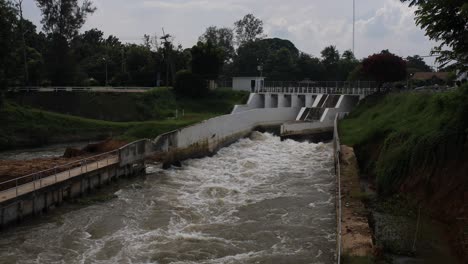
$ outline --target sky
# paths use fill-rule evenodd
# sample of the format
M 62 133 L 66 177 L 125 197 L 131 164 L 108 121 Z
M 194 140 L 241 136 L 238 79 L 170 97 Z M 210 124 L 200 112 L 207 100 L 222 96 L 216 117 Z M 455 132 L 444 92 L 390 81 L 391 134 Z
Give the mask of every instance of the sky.
M 94 28 L 100 29 L 107 35 L 117 36 L 122 42 L 141 43 L 143 34 L 162 36 L 162 28 L 175 37 L 174 41 L 186 48 L 193 46 L 208 26 L 233 27 L 234 22 L 240 19 L 246 14 L 251 13 L 264 22 L 265 34 L 269 37 L 276 37 L 290 40 L 303 52 L 319 57 L 322 49 L 329 45 L 335 45 L 341 52 L 352 48 L 353 0 L 92 0 L 97 11 L 89 17 L 82 31 Z M 357 58 L 362 58 L 386 49 L 402 57 L 417 55 L 429 55 L 431 48 L 436 45 L 426 37 L 423 30 L 416 26 L 414 19 L 414 10 L 398 0 L 356 0 L 355 53 Z M 35 23 L 40 28 L 41 13 L 33 0 L 24 0 L 24 16 Z M 431 66 L 435 66 L 434 58 L 427 58 L 426 62 Z

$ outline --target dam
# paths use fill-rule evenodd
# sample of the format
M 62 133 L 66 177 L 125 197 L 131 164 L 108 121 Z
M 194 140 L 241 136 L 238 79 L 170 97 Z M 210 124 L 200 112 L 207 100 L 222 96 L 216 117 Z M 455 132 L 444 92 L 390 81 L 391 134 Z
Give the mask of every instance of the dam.
M 1 226 L 6 226 L 63 205 L 63 200 L 86 196 L 93 190 L 120 177 L 141 172 L 146 167 L 147 176 L 110 193 L 114 199 L 90 206 L 55 210 L 45 218 L 34 219 L 30 225 L 22 225 L 11 231 L 2 232 L 0 257 L 10 262 L 33 263 L 101 263 L 309 263 L 333 263 L 340 251 L 337 236 L 337 211 L 335 205 L 336 180 L 333 144 L 298 142 L 289 139 L 297 136 L 324 133 L 332 139 L 337 117 L 340 113 L 349 112 L 361 99 L 376 91 L 370 88 L 299 87 L 264 87 L 251 94 L 246 105 L 236 106 L 231 114 L 213 118 L 191 126 L 161 135 L 154 139 L 146 139 L 131 143 L 117 150 L 71 164 L 0 184 Z M 268 130 L 275 128 L 278 135 L 255 132 Z
M 333 263 L 336 239 L 335 226 L 333 152 L 330 144 L 301 143 L 290 140 L 281 141 L 279 137 L 270 134 L 254 132 L 251 136 L 220 150 L 215 156 L 184 161 L 182 168 L 161 169 L 149 164 L 146 178 L 130 182 L 110 192 L 117 197 L 109 201 L 85 207 L 74 208 L 51 214 L 45 219 L 2 233 L 0 240 L 0 258 L 3 263 Z

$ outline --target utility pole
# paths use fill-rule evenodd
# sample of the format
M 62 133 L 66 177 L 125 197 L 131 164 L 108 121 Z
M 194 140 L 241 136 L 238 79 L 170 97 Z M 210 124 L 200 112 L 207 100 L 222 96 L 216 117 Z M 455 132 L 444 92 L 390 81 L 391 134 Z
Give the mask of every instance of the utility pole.
M 353 38 L 352 42 L 353 41 L 352 45 L 353 55 L 356 56 L 355 53 L 355 0 L 353 0 Z
M 166 62 L 166 82 L 165 84 L 167 88 L 169 85 L 169 72 L 171 72 L 171 76 L 173 81 L 175 80 L 175 75 L 174 66 L 172 60 L 171 54 L 170 54 L 172 50 L 172 44 L 170 40 L 171 36 L 170 34 L 166 34 L 164 30 L 162 27 L 163 35 L 160 39 L 164 41 L 164 59 Z

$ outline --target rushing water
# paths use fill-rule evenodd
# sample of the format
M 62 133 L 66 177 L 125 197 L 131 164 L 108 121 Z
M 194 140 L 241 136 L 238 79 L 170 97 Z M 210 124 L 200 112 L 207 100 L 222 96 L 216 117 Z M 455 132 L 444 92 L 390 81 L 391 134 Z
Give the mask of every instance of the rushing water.
M 102 203 L 57 213 L 38 223 L 26 225 L 4 233 L 0 233 L 0 263 L 293 263 L 333 263 L 335 246 L 334 177 L 331 145 L 325 144 L 301 143 L 289 140 L 281 142 L 279 138 L 269 134 L 254 133 L 251 138 L 242 140 L 222 150 L 215 156 L 183 162 L 183 167 L 164 171 L 150 167 L 146 178 L 121 187 L 115 193 L 117 198 Z

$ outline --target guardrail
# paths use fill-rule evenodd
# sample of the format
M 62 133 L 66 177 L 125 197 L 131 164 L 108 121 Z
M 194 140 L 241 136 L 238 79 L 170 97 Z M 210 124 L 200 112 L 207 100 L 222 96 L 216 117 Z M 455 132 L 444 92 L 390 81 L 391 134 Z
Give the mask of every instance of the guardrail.
M 324 88 L 378 88 L 377 83 L 372 81 L 354 81 L 350 82 L 346 81 L 264 81 L 264 87 L 291 87 Z
M 19 188 L 26 184 L 33 183 L 33 191 L 43 188 L 43 180 L 46 178 L 52 179 L 52 182 L 49 181 L 47 185 L 49 185 L 75 177 L 73 170 L 79 169 L 79 174 L 86 173 L 91 164 L 95 164 L 96 169 L 98 169 L 107 166 L 114 161 L 117 156 L 118 158 L 118 149 L 113 151 L 104 153 L 69 163 L 56 166 L 54 168 L 37 172 L 14 179 L 3 182 L 0 183 L 0 193 L 9 192 L 15 189 L 15 198 L 19 196 Z
M 377 92 L 379 90 L 376 88 L 339 88 L 333 87 L 335 88 L 323 87 L 314 87 L 299 86 L 295 87 L 264 87 L 257 90 L 258 93 L 278 93 L 301 94 L 326 94 L 349 95 L 362 95 L 367 96 Z
M 149 155 L 154 152 L 153 143 L 148 139 L 144 139 L 130 143 L 116 150 L 88 157 L 72 162 L 56 166 L 53 168 L 37 172 L 0 183 L 0 195 L 5 193 L 14 194 L 12 198 L 17 198 L 20 194 L 19 190 L 27 184 L 33 183 L 31 192 L 59 182 L 64 181 L 90 171 L 95 170 L 115 164 L 122 166 L 130 164 L 136 161 L 145 159 Z M 47 177 L 47 184 L 43 184 L 43 182 Z
M 122 91 L 120 92 L 129 91 L 146 91 L 154 88 L 152 87 L 118 87 L 102 86 L 104 87 L 97 86 L 93 87 L 69 86 L 43 87 L 39 86 L 26 86 L 24 87 L 11 87 L 7 89 L 7 92 L 117 92 Z
M 337 263 L 340 264 L 342 255 L 342 246 L 341 242 L 342 236 L 342 218 L 341 185 L 341 143 L 339 135 L 338 126 L 338 121 L 344 118 L 348 113 L 337 113 L 335 117 L 334 124 L 334 133 L 333 146 L 334 150 L 335 170 L 337 177 L 337 203 L 336 201 L 337 207 Z

